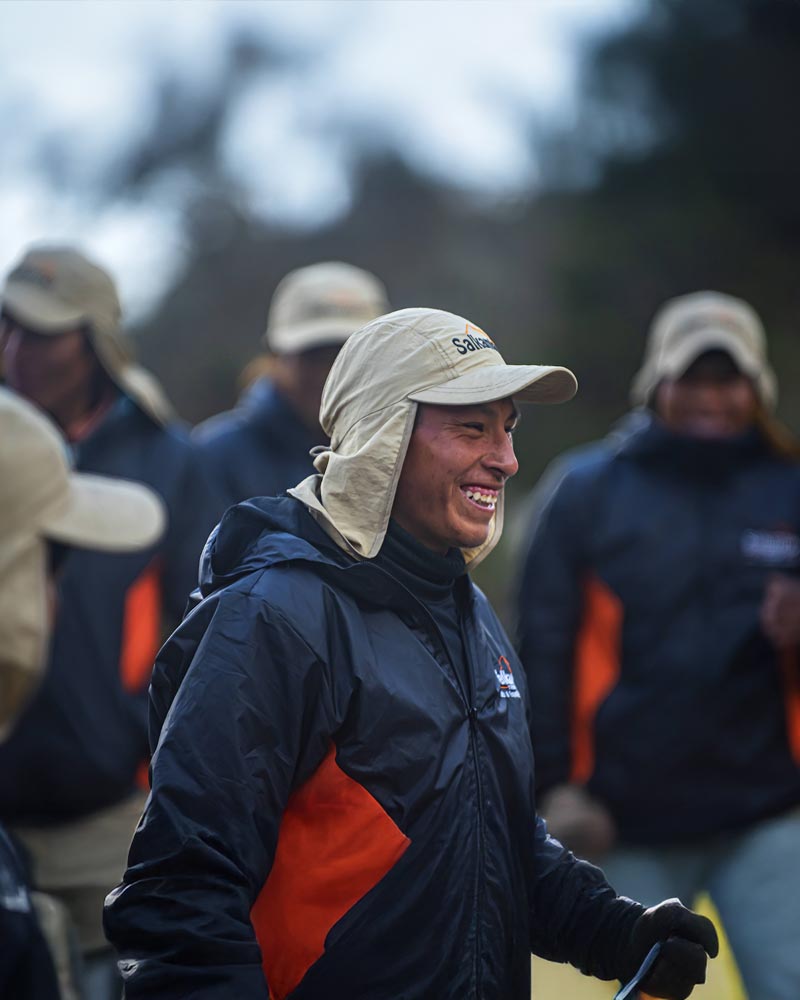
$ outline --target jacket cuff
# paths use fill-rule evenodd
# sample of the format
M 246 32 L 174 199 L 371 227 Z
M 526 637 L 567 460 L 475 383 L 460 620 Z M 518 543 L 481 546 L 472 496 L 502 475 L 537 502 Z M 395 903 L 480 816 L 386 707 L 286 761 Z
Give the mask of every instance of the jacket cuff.
M 580 968 L 583 973 L 602 980 L 627 979 L 627 970 L 638 965 L 628 951 L 634 926 L 644 911 L 644 906 L 626 897 L 618 896 L 608 901 L 601 921 L 586 952 Z

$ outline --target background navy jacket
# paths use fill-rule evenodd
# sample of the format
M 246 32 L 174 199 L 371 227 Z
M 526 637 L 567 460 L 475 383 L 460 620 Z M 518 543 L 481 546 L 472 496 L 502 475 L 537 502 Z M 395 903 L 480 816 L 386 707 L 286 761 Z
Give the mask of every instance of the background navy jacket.
M 120 952 L 127 998 L 195 998 L 404 1000 L 530 1000 L 530 951 L 612 978 L 621 964 L 621 944 L 642 908 L 615 895 L 598 871 L 550 840 L 535 813 L 533 764 L 521 670 L 502 628 L 482 596 L 464 576 L 464 637 L 475 698 L 468 699 L 428 611 L 390 574 L 367 562 L 353 562 L 334 546 L 298 501 L 285 497 L 251 501 L 229 510 L 209 545 L 202 599 L 158 655 L 151 688 L 152 794 L 131 848 L 128 872 L 106 905 L 105 930 Z
M 162 539 L 147 551 L 121 555 L 74 549 L 67 555 L 59 581 L 59 600 L 50 658 L 40 690 L 0 752 L 0 818 L 11 824 L 56 822 L 76 818 L 122 800 L 134 789 L 138 770 L 148 757 L 146 721 L 147 690 L 152 664 L 165 631 L 179 622 L 196 580 L 200 554 L 213 524 L 217 505 L 197 452 L 181 429 L 157 425 L 129 399 L 121 396 L 90 435 L 75 446 L 76 467 L 81 471 L 133 479 L 151 486 L 166 502 L 169 523 Z
M 309 452 L 312 447 L 322 443 L 322 431 L 315 437 L 302 422 L 268 378 L 260 378 L 249 387 L 233 410 L 212 417 L 195 428 L 194 438 L 200 448 L 225 507 L 256 496 L 274 496 L 282 493 L 315 472 Z
M 49 949 L 40 928 L 29 892 L 26 873 L 8 835 L 0 825 L 0 996 L 9 1000 L 58 1000 L 59 986 Z
M 738 828 L 800 803 L 800 676 L 796 649 L 779 657 L 759 626 L 759 612 L 769 574 L 777 571 L 795 574 L 800 564 L 800 466 L 774 456 L 756 430 L 727 444 L 676 437 L 643 413 L 633 415 L 621 431 L 558 462 L 541 491 L 519 595 L 521 654 L 529 682 L 539 789 L 544 790 L 568 780 L 583 783 L 611 809 L 624 840 L 646 843 L 686 840 Z

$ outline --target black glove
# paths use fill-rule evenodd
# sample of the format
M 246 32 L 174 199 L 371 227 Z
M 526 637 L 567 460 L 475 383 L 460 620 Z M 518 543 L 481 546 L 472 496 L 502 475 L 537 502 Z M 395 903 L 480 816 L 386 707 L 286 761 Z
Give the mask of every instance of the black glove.
M 707 955 L 712 958 L 717 956 L 719 948 L 717 933 L 711 921 L 684 907 L 678 899 L 670 899 L 645 911 L 634 923 L 626 951 L 630 964 L 625 970 L 625 981 L 632 978 L 652 946 L 657 942 L 663 942 L 661 951 L 655 963 L 641 985 L 641 989 L 651 996 L 671 1000 L 685 1000 L 691 993 L 695 985 L 705 982 Z

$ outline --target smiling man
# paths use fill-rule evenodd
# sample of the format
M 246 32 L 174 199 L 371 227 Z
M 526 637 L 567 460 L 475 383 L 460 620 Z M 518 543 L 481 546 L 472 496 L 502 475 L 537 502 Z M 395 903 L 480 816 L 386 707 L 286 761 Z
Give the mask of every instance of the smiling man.
M 599 870 L 566 852 L 537 820 L 524 678 L 507 636 L 467 573 L 497 543 L 502 525 L 504 484 L 518 470 L 512 442 L 518 402 L 560 403 L 575 394 L 575 377 L 563 367 L 506 365 L 489 336 L 459 317 L 439 310 L 407 309 L 377 319 L 347 340 L 326 384 L 320 417 L 331 446 L 317 450 L 314 475 L 281 497 L 248 501 L 228 511 L 206 549 L 201 572 L 201 598 L 158 657 L 151 690 L 152 794 L 133 843 L 124 882 L 106 901 L 106 931 L 119 950 L 127 997 L 326 1000 L 529 1000 L 531 952 L 578 966 L 598 978 L 629 978 L 656 940 L 666 944 L 645 985 L 654 996 L 684 998 L 704 975 L 707 952 L 716 953 L 714 926 L 674 901 L 647 910 L 615 894 Z
M 473 406 L 423 406 L 420 411 L 404 462 L 394 502 L 393 516 L 397 523 L 425 546 L 435 551 L 445 551 L 451 548 L 476 548 L 485 542 L 505 483 L 518 469 L 511 436 L 517 421 L 517 411 L 512 401 L 507 399 Z
M 519 597 L 521 656 L 530 684 L 538 789 L 549 828 L 572 849 L 598 860 L 617 889 L 647 903 L 675 894 L 689 904 L 703 891 L 713 896 L 750 998 L 793 1000 L 800 995 L 800 951 L 797 947 L 800 846 L 800 448 L 774 416 L 777 388 L 760 319 L 746 302 L 722 293 L 699 292 L 672 299 L 657 312 L 651 327 L 643 364 L 632 385 L 637 408 L 608 437 L 561 458 L 539 490 Z

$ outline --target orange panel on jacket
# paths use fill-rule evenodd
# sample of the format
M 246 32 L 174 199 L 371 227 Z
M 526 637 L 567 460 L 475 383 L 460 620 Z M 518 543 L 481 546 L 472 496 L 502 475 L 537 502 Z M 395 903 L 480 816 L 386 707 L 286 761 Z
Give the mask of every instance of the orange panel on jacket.
M 786 712 L 787 736 L 792 755 L 800 766 L 800 660 L 797 647 L 793 647 L 782 651 L 780 660 L 783 671 L 784 693 Z
M 402 856 L 410 842 L 371 794 L 339 768 L 333 747 L 313 776 L 290 797 L 281 825 L 275 857 L 270 874 L 250 914 L 262 952 L 263 966 L 273 1000 L 282 1000 L 298 985 L 308 969 L 324 954 L 326 936 L 337 921 L 374 887 Z
M 153 560 L 129 588 L 126 594 L 120 654 L 120 672 L 123 686 L 129 693 L 136 693 L 142 690 L 148 683 L 156 655 L 161 645 L 162 595 L 159 560 Z
M 570 781 L 583 784 L 590 778 L 595 766 L 594 720 L 599 707 L 618 681 L 620 673 L 621 638 L 624 612 L 620 598 L 597 575 L 591 575 L 584 584 L 584 607 L 581 625 L 576 641 L 573 683 L 573 700 L 571 725 L 572 745 L 572 765 Z

